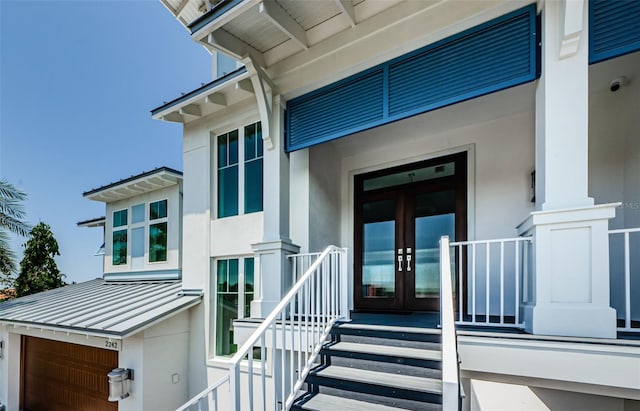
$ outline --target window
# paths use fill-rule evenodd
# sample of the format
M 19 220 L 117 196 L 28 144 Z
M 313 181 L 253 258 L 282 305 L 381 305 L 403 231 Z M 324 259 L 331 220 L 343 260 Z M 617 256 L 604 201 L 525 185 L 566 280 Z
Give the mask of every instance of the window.
M 239 130 L 234 130 L 218 136 L 217 141 L 217 170 L 218 218 L 263 211 L 263 147 L 261 123 L 257 122 L 243 127 L 241 136 Z M 241 181 L 244 188 L 238 187 Z M 245 144 L 240 144 L 241 140 Z
M 120 210 L 113 213 L 112 254 L 112 262 L 113 266 L 130 264 L 130 269 L 137 270 L 144 268 L 145 260 L 145 246 L 148 247 L 148 262 L 162 262 L 167 261 L 168 223 L 168 199 L 148 203 L 148 213 L 146 203 L 138 204 L 131 206 L 131 216 L 129 221 L 129 209 Z
M 127 231 L 128 209 L 113 212 L 113 227 L 123 227 L 123 229 L 113 231 L 112 236 L 112 265 L 122 265 L 127 263 Z
M 218 260 L 216 264 L 216 331 L 216 356 L 229 356 L 236 352 L 238 347 L 233 342 L 233 320 L 249 317 L 250 313 L 250 304 L 253 299 L 254 291 L 254 258 L 245 258 L 243 259 L 228 259 Z M 240 265 L 242 261 L 242 270 Z
M 228 133 L 218 136 L 218 217 L 220 218 L 229 216 L 238 215 L 238 129 Z
M 149 262 L 158 262 L 167 260 L 167 200 L 163 200 L 150 203 L 149 208 L 149 217 L 150 221 L 149 230 Z
M 263 147 L 261 127 L 261 123 L 259 122 L 245 127 L 244 132 L 245 149 L 244 156 L 244 201 L 245 213 L 257 212 L 263 210 Z
M 236 61 L 232 58 L 220 53 L 216 53 L 216 71 L 217 77 L 220 77 L 235 70 L 236 68 Z
M 132 208 L 132 224 L 141 223 L 145 221 L 145 204 L 137 204 L 139 205 L 134 205 Z
M 150 220 L 158 219 L 167 217 L 167 200 L 161 200 L 163 201 L 159 201 L 151 203 L 150 204 L 150 217 L 149 215 Z
M 127 226 L 127 210 L 121 210 L 113 213 L 113 227 Z
M 122 265 L 127 263 L 127 229 L 121 230 L 113 231 L 113 248 L 112 259 L 113 265 Z

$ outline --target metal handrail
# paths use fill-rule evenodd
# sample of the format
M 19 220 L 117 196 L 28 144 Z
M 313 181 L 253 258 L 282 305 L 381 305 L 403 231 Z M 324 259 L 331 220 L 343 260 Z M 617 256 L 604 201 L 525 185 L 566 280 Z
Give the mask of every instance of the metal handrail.
M 217 389 L 221 386 L 229 381 L 229 375 L 227 374 L 205 389 L 195 396 L 189 401 L 177 409 L 176 411 L 183 411 L 187 410 L 192 406 L 197 404 L 199 406 L 198 409 L 201 409 L 200 405 L 200 401 L 203 399 L 208 398 L 209 394 L 212 394 L 213 407 L 213 411 L 217 411 Z
M 520 317 L 519 309 L 523 295 L 520 291 L 526 291 L 529 253 L 524 245 L 533 243 L 532 237 L 516 237 L 510 238 L 450 242 L 450 247 L 457 253 L 458 299 L 458 324 L 499 327 L 524 327 Z M 464 313 L 465 304 L 461 296 L 465 295 L 463 281 L 465 261 L 468 267 L 466 272 L 469 282 L 466 289 L 469 299 L 470 319 L 466 319 Z M 479 320 L 478 317 L 476 300 L 482 297 L 481 291 L 484 295 L 484 320 Z M 506 310 L 513 305 L 514 321 L 507 321 Z M 491 307 L 492 302 L 499 302 L 499 308 L 492 312 Z M 484 273 L 484 287 L 478 279 Z M 513 264 L 507 264 L 507 258 L 513 259 Z M 478 264 L 484 257 L 484 265 Z M 497 291 L 499 297 L 494 300 Z M 506 297 L 512 293 L 512 299 Z M 498 321 L 491 320 L 497 316 Z M 464 256 L 467 249 L 467 257 Z
M 266 334 L 271 329 L 274 389 L 275 398 L 279 396 L 285 410 L 290 407 L 295 399 L 296 392 L 300 389 L 332 327 L 336 321 L 348 318 L 347 280 L 346 273 L 346 250 L 330 245 L 319 256 L 230 360 L 229 371 L 231 402 L 231 410 L 237 411 L 241 410 L 240 385 L 240 364 L 246 358 L 248 362 L 248 400 L 249 410 L 254 410 L 253 375 L 253 351 L 256 346 L 261 347 L 260 365 L 263 409 L 266 409 L 266 383 L 265 379 L 266 363 Z M 289 368 L 289 387 L 284 386 L 287 380 L 284 353 L 288 344 L 290 345 Z M 281 337 L 282 353 L 280 357 L 280 364 L 276 364 L 275 357 L 278 332 Z M 297 367 L 294 363 L 295 359 L 294 352 L 296 341 L 298 344 Z M 293 323 L 297 314 L 297 324 Z M 287 325 L 287 313 L 290 319 Z
M 448 411 L 454 411 L 459 409 L 460 405 L 459 368 L 459 364 L 457 354 L 457 343 L 454 316 L 454 312 L 453 289 L 451 277 L 450 250 L 450 245 L 448 236 L 443 236 L 440 240 L 440 313 L 441 335 L 442 359 L 442 400 L 443 410 Z

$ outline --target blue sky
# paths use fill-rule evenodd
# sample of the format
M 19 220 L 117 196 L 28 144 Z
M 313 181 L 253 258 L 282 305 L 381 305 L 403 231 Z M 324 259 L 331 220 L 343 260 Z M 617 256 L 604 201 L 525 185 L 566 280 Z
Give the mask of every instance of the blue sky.
M 83 281 L 102 276 L 102 260 L 93 255 L 102 242 L 102 230 L 76 227 L 78 221 L 104 215 L 104 204 L 83 199 L 83 192 L 162 165 L 182 170 L 182 125 L 151 120 L 149 110 L 211 80 L 211 59 L 206 50 L 191 40 L 188 33 L 159 1 L 0 1 L 0 175 L 25 191 L 30 196 L 26 206 L 29 223 L 45 222 L 50 225 L 61 247 L 61 256 L 57 258 L 58 265 L 69 281 Z M 21 254 L 22 238 L 14 238 L 13 250 Z

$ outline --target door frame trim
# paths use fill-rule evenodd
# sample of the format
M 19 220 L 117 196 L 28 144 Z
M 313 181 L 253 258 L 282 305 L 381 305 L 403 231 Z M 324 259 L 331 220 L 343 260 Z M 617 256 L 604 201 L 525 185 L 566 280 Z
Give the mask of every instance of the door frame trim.
M 451 160 L 462 163 L 457 169 L 455 176 L 439 178 L 429 181 L 436 186 L 442 185 L 446 180 L 453 180 L 454 185 L 459 191 L 456 209 L 462 207 L 464 211 L 457 220 L 455 230 L 458 241 L 469 239 L 470 213 L 469 207 L 470 199 L 470 188 L 476 180 L 469 180 L 471 157 L 474 153 L 470 148 L 443 155 L 434 156 L 427 159 L 415 162 L 405 162 L 399 165 L 356 174 L 352 173 L 350 181 L 352 194 L 351 199 L 353 217 L 351 227 L 352 231 L 353 267 L 351 299 L 352 297 L 353 309 L 358 301 L 358 310 L 369 311 L 416 311 L 433 310 L 434 303 L 420 303 L 412 308 L 407 306 L 400 307 L 406 296 L 394 297 L 392 305 L 385 297 L 380 301 L 381 307 L 375 307 L 374 300 L 367 301 L 357 294 L 356 285 L 356 277 L 361 279 L 362 273 L 356 269 L 358 265 L 362 267 L 361 255 L 362 251 L 362 238 L 359 230 L 362 225 L 362 214 L 356 207 L 367 197 L 384 197 L 397 191 L 410 192 L 418 189 L 420 182 L 383 188 L 374 191 L 368 194 L 360 189 L 364 180 L 368 178 L 388 175 L 399 172 L 436 165 Z M 411 281 L 405 284 L 406 278 L 398 278 L 396 272 L 396 292 L 406 292 L 405 288 Z M 403 220 L 399 225 L 403 226 L 409 224 L 404 212 L 400 214 Z M 457 298 L 463 298 L 466 307 L 466 288 L 463 283 L 463 295 Z M 397 231 L 402 227 L 396 226 L 396 237 L 401 234 Z M 458 174 L 461 167 L 463 176 Z M 387 308 L 383 308 L 386 301 Z M 405 199 L 404 194 L 400 199 Z M 356 241 L 357 237 L 361 241 Z M 463 200 L 462 204 L 459 200 Z M 464 281 L 463 277 L 460 281 Z
M 476 206 L 476 143 L 468 143 L 449 148 L 423 153 L 408 157 L 402 155 L 407 151 L 393 151 L 386 154 L 381 158 L 372 160 L 370 152 L 364 151 L 363 154 L 344 158 L 342 163 L 340 179 L 342 181 L 341 196 L 346 204 L 341 209 L 340 218 L 342 222 L 341 227 L 340 242 L 350 249 L 354 250 L 355 198 L 355 175 L 366 173 L 411 163 L 415 163 L 434 158 L 441 157 L 466 151 L 467 155 L 467 235 L 468 239 L 476 239 Z M 350 275 L 348 275 L 349 297 L 349 308 L 354 309 L 353 293 L 354 285 L 354 263 L 353 252 L 348 254 Z M 403 144 L 401 148 L 412 148 L 413 144 Z

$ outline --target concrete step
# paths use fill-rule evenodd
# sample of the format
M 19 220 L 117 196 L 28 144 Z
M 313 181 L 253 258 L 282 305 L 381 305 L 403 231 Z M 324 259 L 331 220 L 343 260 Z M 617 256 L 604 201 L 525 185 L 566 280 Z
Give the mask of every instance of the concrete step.
M 374 344 L 350 342 L 327 343 L 320 353 L 325 357 L 325 363 L 329 364 L 338 365 L 348 363 L 347 359 L 352 360 L 354 368 L 369 368 L 370 362 L 378 362 L 383 364 L 395 364 L 434 369 L 441 370 L 441 354 L 440 350 Z M 393 372 L 394 368 L 389 368 L 388 372 Z M 363 362 L 363 367 L 358 366 L 357 364 Z
M 438 350 L 440 346 L 440 342 L 441 334 L 439 329 L 410 327 L 403 327 L 384 325 L 341 323 L 333 327 L 331 332 L 333 341 L 344 342 L 367 343 L 371 344 L 415 348 L 431 349 Z
M 438 379 L 375 371 L 357 368 L 334 366 L 325 366 L 312 370 L 307 379 L 311 392 L 317 392 L 317 386 L 326 386 L 345 390 L 416 401 L 420 401 L 439 404 L 442 400 L 442 382 Z
M 319 393 L 318 393 L 295 404 L 292 408 L 293 410 L 316 411 L 389 411 L 402 410 L 402 408 L 393 407 L 364 401 Z

